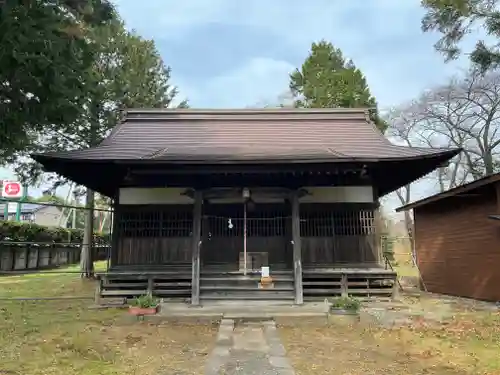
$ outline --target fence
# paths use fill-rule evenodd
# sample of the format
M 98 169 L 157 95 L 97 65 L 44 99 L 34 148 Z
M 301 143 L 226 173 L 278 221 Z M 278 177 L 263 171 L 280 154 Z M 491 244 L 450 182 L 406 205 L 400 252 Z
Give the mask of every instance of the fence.
M 0 244 L 0 271 L 30 271 L 54 268 L 66 265 L 76 264 L 80 261 L 81 243 L 43 243 L 2 241 Z M 95 244 L 93 247 L 93 260 L 107 260 L 109 251 L 109 244 Z
M 76 264 L 80 261 L 80 257 L 85 223 L 85 212 L 87 208 L 70 204 L 70 205 L 53 202 L 32 202 L 7 200 L 0 197 L 0 272 L 4 273 L 28 271 L 55 268 L 62 266 Z M 94 260 L 108 260 L 112 225 L 112 210 L 105 208 L 95 208 L 94 221 L 94 242 L 92 248 Z

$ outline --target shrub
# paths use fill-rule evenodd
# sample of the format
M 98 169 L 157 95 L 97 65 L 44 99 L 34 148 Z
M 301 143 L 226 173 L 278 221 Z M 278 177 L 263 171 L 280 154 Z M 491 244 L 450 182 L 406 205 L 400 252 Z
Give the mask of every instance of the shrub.
M 332 303 L 330 309 L 335 310 L 342 310 L 353 311 L 358 312 L 361 306 L 361 305 L 360 301 L 354 298 L 350 297 L 339 297 L 341 298 L 336 298 L 332 300 Z
M 0 221 L 0 241 L 26 242 L 47 243 L 81 243 L 83 238 L 83 230 L 79 229 L 68 229 L 60 227 L 48 227 L 30 223 L 21 223 L 13 221 Z M 94 243 L 98 245 L 110 243 L 110 238 L 109 234 L 104 234 L 94 233 Z
M 149 295 L 142 295 L 138 297 L 137 297 L 132 301 L 130 305 L 135 307 L 144 308 L 152 308 L 157 306 L 159 301 L 155 298 Z

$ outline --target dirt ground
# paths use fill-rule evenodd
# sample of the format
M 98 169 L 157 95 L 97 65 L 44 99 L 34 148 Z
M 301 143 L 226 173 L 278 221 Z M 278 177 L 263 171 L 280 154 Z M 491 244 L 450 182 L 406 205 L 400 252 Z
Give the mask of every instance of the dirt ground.
M 279 327 L 279 332 L 297 375 L 322 374 L 366 375 L 375 374 L 400 375 L 410 374 L 452 375 L 500 375 L 500 313 L 490 305 L 428 295 L 404 295 L 400 303 L 372 304 L 363 308 L 360 322 L 333 321 L 327 326 L 301 324 L 295 327 Z M 89 310 L 92 300 L 38 301 L 19 302 L 0 300 L 0 374 L 58 375 L 123 374 L 202 374 L 205 362 L 215 343 L 217 326 L 193 324 L 156 324 L 145 322 L 132 322 L 124 310 Z M 35 275 L 0 277 L 0 297 L 69 296 L 92 296 L 95 285 L 93 281 L 82 280 L 76 274 L 56 275 Z
M 500 314 L 486 305 L 467 303 L 459 300 L 429 296 L 413 297 L 405 296 L 399 304 L 378 309 L 378 320 L 374 318 L 376 307 L 369 314 L 367 309 L 361 312 L 361 322 L 350 322 L 343 320 L 332 320 L 327 327 L 301 325 L 300 327 L 280 327 L 280 334 L 290 359 L 298 375 L 321 374 L 365 375 L 376 374 L 392 374 L 396 375 L 409 374 L 461 375 L 500 374 Z
M 94 375 L 129 374 L 144 375 L 165 373 L 186 375 L 203 373 L 204 363 L 214 344 L 218 326 L 186 324 L 168 324 L 161 325 L 144 322 L 132 322 L 124 310 L 91 310 L 87 308 L 93 301 L 79 301 L 30 301 L 24 302 L 0 301 L 0 374 L 59 375 Z M 78 275 L 42 275 L 12 276 L 0 278 L 0 297 L 20 297 L 77 295 L 92 296 L 95 286 L 93 281 L 81 280 Z

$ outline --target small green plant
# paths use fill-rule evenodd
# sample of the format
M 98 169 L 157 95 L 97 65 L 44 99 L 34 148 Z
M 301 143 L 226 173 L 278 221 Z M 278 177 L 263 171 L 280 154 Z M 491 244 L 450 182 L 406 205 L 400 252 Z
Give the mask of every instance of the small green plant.
M 152 308 L 157 306 L 158 304 L 158 300 L 152 296 L 150 295 L 142 295 L 138 297 L 137 297 L 131 302 L 131 306 L 142 308 Z
M 354 298 L 350 297 L 340 297 L 332 300 L 332 303 L 330 309 L 333 310 L 343 310 L 356 312 L 360 310 L 361 305 L 360 301 Z

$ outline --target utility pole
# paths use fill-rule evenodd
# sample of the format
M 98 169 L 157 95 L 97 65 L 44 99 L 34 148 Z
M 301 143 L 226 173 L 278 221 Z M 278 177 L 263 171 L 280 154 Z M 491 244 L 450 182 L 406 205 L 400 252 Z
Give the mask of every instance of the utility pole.
M 72 229 L 76 229 L 76 213 L 77 213 L 75 208 L 72 208 Z M 78 205 L 77 196 L 77 192 L 75 191 L 73 191 L 74 204 L 72 205 L 76 206 Z
M 27 185 L 22 185 L 22 197 L 18 200 L 16 210 L 16 222 L 20 222 L 21 220 L 21 212 L 22 202 L 26 200 L 27 195 L 28 187 Z

